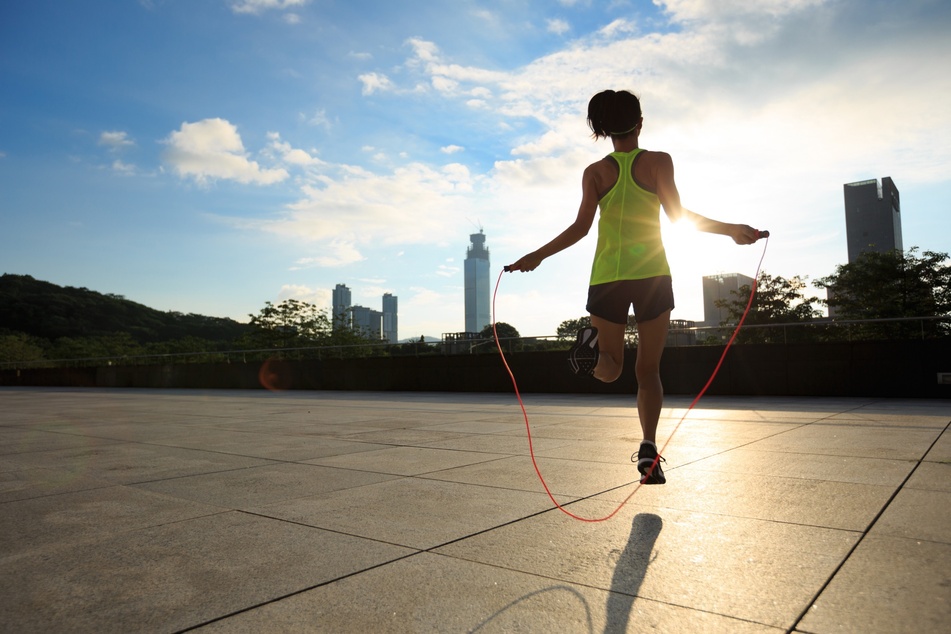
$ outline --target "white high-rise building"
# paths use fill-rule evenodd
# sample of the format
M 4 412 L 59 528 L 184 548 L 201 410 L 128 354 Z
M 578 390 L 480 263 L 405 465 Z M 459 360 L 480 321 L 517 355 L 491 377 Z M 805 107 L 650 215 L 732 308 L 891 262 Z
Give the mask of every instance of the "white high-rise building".
M 470 235 L 471 244 L 468 248 L 464 266 L 465 302 L 465 332 L 479 333 L 483 328 L 491 323 L 490 294 L 490 272 L 489 251 L 485 244 L 485 237 L 481 229 L 479 233 Z
M 351 320 L 350 313 L 350 309 L 352 305 L 351 291 L 345 284 L 337 284 L 334 289 L 332 295 L 332 313 L 331 317 L 334 330 L 345 328 L 350 328 Z

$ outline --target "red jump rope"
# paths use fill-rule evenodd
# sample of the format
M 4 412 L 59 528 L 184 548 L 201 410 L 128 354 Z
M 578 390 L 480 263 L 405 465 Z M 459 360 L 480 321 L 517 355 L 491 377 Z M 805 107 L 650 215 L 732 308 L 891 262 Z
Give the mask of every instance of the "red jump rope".
M 603 522 L 613 517 L 621 510 L 640 488 L 641 484 L 640 480 L 628 496 L 608 515 L 597 518 L 586 518 L 573 513 L 560 504 L 555 498 L 548 486 L 537 463 L 534 451 L 529 420 L 515 377 L 505 357 L 496 328 L 496 298 L 503 273 L 512 270 L 507 266 L 499 273 L 492 299 L 492 319 L 493 333 L 503 364 L 511 379 L 515 393 L 523 415 L 531 460 L 536 473 L 545 491 L 555 506 L 566 515 L 583 522 Z M 754 299 L 761 267 L 768 245 L 769 231 L 757 231 L 757 239 L 766 238 L 753 280 L 748 301 L 742 315 L 724 349 L 709 379 L 693 400 L 663 445 L 648 472 L 648 476 L 652 473 L 667 446 L 676 434 L 685 419 L 705 393 L 714 380 L 722 365 L 726 355 L 732 345 L 750 310 Z

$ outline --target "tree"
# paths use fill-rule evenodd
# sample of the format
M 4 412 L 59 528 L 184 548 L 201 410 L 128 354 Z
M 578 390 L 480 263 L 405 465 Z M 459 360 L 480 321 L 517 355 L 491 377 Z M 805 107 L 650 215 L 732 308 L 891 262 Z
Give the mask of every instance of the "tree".
M 98 337 L 61 337 L 55 341 L 49 354 L 50 358 L 55 359 L 126 358 L 143 356 L 146 351 L 129 333 L 121 332 Z
M 438 350 L 437 347 L 431 345 L 426 342 L 424 335 L 420 335 L 419 339 L 415 341 L 408 341 L 391 348 L 390 354 L 395 356 L 398 355 L 403 356 L 407 355 L 418 356 L 421 354 L 433 354 Z
M 497 333 L 500 340 L 515 339 L 520 339 L 521 337 L 520 333 L 514 327 L 507 323 L 503 322 L 496 322 L 494 331 L 492 324 L 487 325 L 479 334 L 480 338 L 490 339 L 494 339 L 495 333 Z
M 838 266 L 833 274 L 817 280 L 817 285 L 828 290 L 827 304 L 836 319 L 857 320 L 944 317 L 951 315 L 951 266 L 947 253 L 925 251 L 919 257 L 917 246 L 906 251 L 864 252 L 853 262 Z M 948 323 L 931 320 L 923 323 L 884 323 L 863 325 L 855 331 L 862 336 L 877 337 L 896 337 L 921 336 L 922 332 L 933 335 L 948 333 Z
M 559 340 L 564 341 L 573 341 L 576 337 L 578 331 L 591 325 L 591 321 L 590 316 L 584 316 L 578 318 L 566 320 L 561 323 L 556 330 L 556 334 Z
M 24 363 L 36 362 L 44 358 L 43 340 L 28 335 L 24 333 L 15 332 L 15 333 L 0 334 L 0 362 L 11 363 L 15 362 Z
M 591 319 L 589 315 L 563 321 L 557 328 L 556 333 L 559 341 L 574 341 L 578 332 L 583 328 L 591 326 Z M 634 315 L 629 315 L 625 331 L 625 341 L 627 345 L 636 346 L 638 339 L 637 327 Z
M 254 330 L 245 342 L 255 347 L 270 348 L 289 348 L 319 345 L 329 339 L 331 332 L 331 324 L 326 312 L 317 309 L 315 305 L 295 299 L 287 299 L 275 306 L 270 302 L 265 302 L 265 305 L 257 315 L 249 315 Z
M 782 324 L 807 322 L 822 317 L 822 312 L 814 306 L 821 301 L 816 296 L 805 297 L 802 290 L 806 288 L 806 278 L 794 277 L 787 279 L 780 276 L 773 277 L 765 272 L 761 272 L 757 281 L 756 290 L 752 303 L 748 302 L 751 291 L 750 285 L 744 285 L 735 291 L 731 291 L 732 299 L 716 300 L 715 305 L 728 311 L 728 318 L 720 325 L 734 325 L 739 323 L 749 303 L 749 311 L 744 322 L 746 326 L 753 325 Z M 754 343 L 786 342 L 789 334 L 770 329 L 741 330 L 737 338 L 737 342 Z M 806 331 L 797 328 L 793 337 L 803 337 Z
M 495 334 L 497 333 L 500 344 L 509 352 L 521 349 L 521 335 L 513 326 L 505 322 L 496 322 L 494 330 L 492 324 L 489 324 L 480 331 L 479 336 L 486 345 L 481 347 L 488 349 L 495 349 L 487 344 L 495 341 Z M 473 347 L 482 345 L 482 341 L 478 343 L 473 343 Z

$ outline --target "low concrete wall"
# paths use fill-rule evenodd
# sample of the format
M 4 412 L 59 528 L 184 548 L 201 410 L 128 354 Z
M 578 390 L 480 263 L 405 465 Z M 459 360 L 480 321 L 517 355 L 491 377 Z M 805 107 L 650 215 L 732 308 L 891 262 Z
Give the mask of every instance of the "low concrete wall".
M 0 386 L 51 386 L 291 390 L 300 389 L 328 390 L 512 392 L 512 383 L 497 353 L 448 356 L 442 355 L 294 361 L 271 360 L 263 363 L 233 363 L 47 368 L 0 371 Z M 938 385 L 937 373 L 951 371 L 951 341 L 933 341 L 768 345 L 738 345 L 731 348 L 707 393 L 713 395 L 836 396 L 869 396 L 923 398 L 951 398 L 951 385 Z M 612 385 L 573 376 L 569 371 L 564 352 L 518 352 L 506 356 L 522 393 L 632 393 L 637 389 L 633 368 L 637 350 L 627 350 L 623 375 Z M 667 348 L 660 368 L 666 394 L 694 395 L 704 387 L 724 350 L 720 346 Z

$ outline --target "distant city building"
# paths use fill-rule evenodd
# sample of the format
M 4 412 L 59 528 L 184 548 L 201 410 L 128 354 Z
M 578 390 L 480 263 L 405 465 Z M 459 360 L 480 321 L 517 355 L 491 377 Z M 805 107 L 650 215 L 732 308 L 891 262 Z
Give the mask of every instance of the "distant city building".
M 704 317 L 703 326 L 710 327 L 719 325 L 729 320 L 730 314 L 727 309 L 717 307 L 715 303 L 719 300 L 733 301 L 739 298 L 733 292 L 738 291 L 743 285 L 751 287 L 754 279 L 738 273 L 707 276 L 702 277 L 703 302 L 704 306 Z
M 382 323 L 383 339 L 391 343 L 398 343 L 398 298 L 390 293 L 384 293 L 382 300 Z
M 494 344 L 494 338 L 481 338 L 477 332 L 469 331 L 470 332 L 448 333 L 442 333 L 443 351 L 448 354 L 461 354 L 472 353 L 476 351 L 481 351 L 487 346 Z
M 352 318 L 352 329 L 365 332 L 375 339 L 381 339 L 382 333 L 382 325 L 383 313 L 360 305 L 350 307 Z
M 485 237 L 481 229 L 479 233 L 470 235 L 471 244 L 467 249 L 467 254 L 464 265 L 465 305 L 465 331 L 477 333 L 491 323 L 490 296 L 490 272 L 489 251 L 485 245 Z
M 862 252 L 885 252 L 893 250 L 903 251 L 901 225 L 899 191 L 890 177 L 884 177 L 879 181 L 874 179 L 844 184 L 844 193 L 848 254 L 849 263 L 855 262 Z
M 667 346 L 680 346 L 695 345 L 697 341 L 697 335 L 695 329 L 697 325 L 695 321 L 675 319 L 671 319 L 670 321 L 667 339 Z
M 337 284 L 333 291 L 332 304 L 333 315 L 332 320 L 334 330 L 346 328 L 365 332 L 375 338 L 394 343 L 398 343 L 398 298 L 390 293 L 384 293 L 382 300 L 382 312 L 366 307 L 352 305 L 352 298 L 351 291 L 346 285 Z
M 332 322 L 334 330 L 351 327 L 350 310 L 352 305 L 351 292 L 349 288 L 342 284 L 337 284 L 333 290 L 332 299 Z

